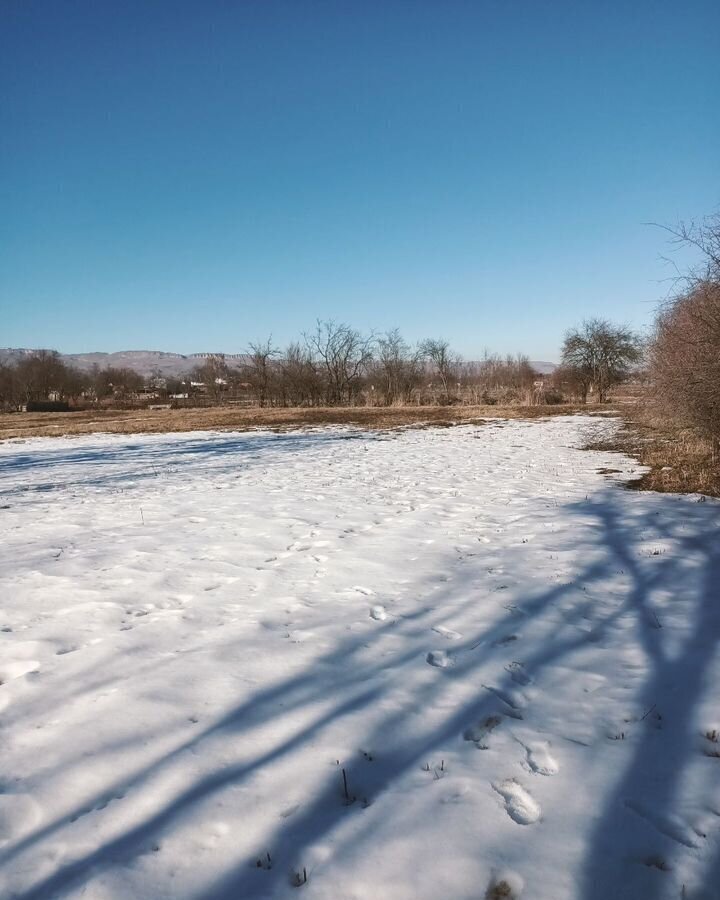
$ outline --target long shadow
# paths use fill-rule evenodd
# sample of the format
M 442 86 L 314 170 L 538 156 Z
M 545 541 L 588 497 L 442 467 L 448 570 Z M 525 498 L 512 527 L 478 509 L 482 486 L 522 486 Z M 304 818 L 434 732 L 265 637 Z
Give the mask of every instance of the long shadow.
M 637 563 L 635 535 L 624 525 L 615 492 L 609 491 L 589 509 L 587 503 L 575 508 L 582 516 L 595 515 L 602 530 L 599 538 L 609 551 L 602 563 L 588 567 L 576 581 L 589 585 L 610 573 L 609 566 L 619 563 L 632 579 L 632 585 L 620 607 L 606 616 L 600 625 L 598 636 L 630 611 L 634 613 L 637 634 L 651 662 L 650 676 L 635 701 L 650 710 L 669 689 L 680 685 L 681 693 L 663 719 L 650 718 L 632 762 L 609 799 L 596 827 L 588 835 L 585 885 L 578 885 L 578 895 L 593 900 L 605 900 L 609 897 L 638 898 L 637 885 L 628 883 L 628 870 L 621 865 L 627 861 L 645 864 L 641 858 L 634 861 L 628 839 L 627 816 L 639 815 L 624 803 L 625 798 L 638 797 L 640 827 L 660 828 L 665 837 L 684 847 L 673 833 L 677 828 L 677 792 L 686 765 L 697 756 L 697 734 L 693 734 L 692 718 L 708 666 L 715 656 L 720 632 L 720 542 L 715 531 L 698 542 L 697 533 L 683 539 L 681 548 L 702 555 L 703 585 L 697 610 L 691 603 L 690 613 L 697 617 L 682 653 L 669 659 L 658 634 L 662 630 L 651 606 L 652 592 L 665 583 L 666 567 L 678 564 L 676 558 L 656 566 L 654 572 L 644 573 Z M 372 786 L 378 794 L 462 731 L 468 721 L 483 719 L 497 708 L 492 698 L 485 696 L 448 717 L 443 726 L 426 735 L 424 740 L 385 742 L 385 754 L 394 763 Z M 270 846 L 292 848 L 294 857 L 332 831 L 345 815 L 336 779 L 300 816 L 279 828 L 268 840 Z M 234 897 L 262 896 L 287 878 L 286 871 L 256 873 L 249 862 L 224 875 L 198 896 L 198 900 L 229 900 Z M 524 658 L 527 669 L 537 677 L 545 666 L 554 663 L 581 646 L 587 637 L 550 639 L 534 656 Z M 368 739 L 369 746 L 388 734 L 403 735 L 412 712 L 382 723 Z M 528 614 L 536 615 L 563 592 L 556 588 L 529 604 Z M 350 783 L 363 783 L 363 762 L 355 760 L 346 767 Z M 670 740 L 658 744 L 656 723 L 666 720 Z M 645 808 L 657 811 L 656 822 L 648 822 Z M 645 525 L 657 531 L 657 523 L 649 518 Z M 472 671 L 472 665 L 465 665 L 464 675 Z M 506 675 L 502 688 L 511 688 Z M 706 880 L 707 886 L 713 885 L 711 873 Z M 424 702 L 432 702 L 434 697 L 423 697 Z
M 679 543 L 681 556 L 658 562 L 651 574 L 643 569 L 634 550 L 633 535 L 624 522 L 613 493 L 595 506 L 610 553 L 632 575 L 633 583 L 628 602 L 636 614 L 636 634 L 648 661 L 649 671 L 638 697 L 640 707 L 650 712 L 634 726 L 634 749 L 629 763 L 606 799 L 589 837 L 580 896 L 587 900 L 605 900 L 609 897 L 638 897 L 649 884 L 654 896 L 691 897 L 690 885 L 676 884 L 669 876 L 680 856 L 701 853 L 708 836 L 696 829 L 683 813 L 683 783 L 691 767 L 703 764 L 700 744 L 702 733 L 695 712 L 709 686 L 707 678 L 711 665 L 716 662 L 720 637 L 720 535 L 715 527 L 708 531 L 696 530 L 684 537 L 672 536 Z M 690 626 L 679 650 L 667 650 L 663 638 L 672 625 L 663 625 L 661 608 L 653 609 L 653 592 L 664 587 L 668 567 L 684 566 L 687 570 L 685 612 Z M 704 884 L 693 884 L 692 889 L 706 888 L 720 893 L 720 858 L 704 878 Z M 636 880 L 629 879 L 626 863 L 635 864 Z M 720 787 L 720 771 L 715 770 L 715 782 Z M 676 515 L 688 510 L 678 505 Z
M 316 432 L 213 434 L 202 440 L 180 436 L 151 443 L 114 442 L 89 447 L 85 444 L 76 448 L 42 449 L 37 453 L 0 455 L 0 485 L 3 476 L 40 473 L 48 469 L 59 476 L 50 481 L 37 481 L 0 490 L 0 498 L 7 499 L 17 495 L 63 489 L 66 485 L 65 477 L 72 478 L 73 484 L 87 487 L 100 487 L 126 483 L 129 477 L 134 481 L 151 481 L 169 470 L 176 471 L 175 467 L 192 465 L 194 474 L 202 470 L 202 460 L 207 457 L 209 468 L 216 472 L 241 466 L 245 469 L 255 464 L 265 466 L 270 462 L 268 451 L 285 454 L 318 448 L 331 443 L 376 439 L 376 433 L 344 430 Z M 120 470 L 104 471 L 119 464 L 123 464 Z M 217 465 L 217 459 L 228 458 L 223 466 Z
M 624 616 L 632 613 L 637 636 L 650 663 L 650 672 L 636 698 L 644 706 L 662 709 L 662 728 L 657 728 L 658 718 L 639 726 L 637 749 L 588 835 L 584 885 L 578 885 L 578 897 L 594 900 L 628 896 L 622 873 L 612 870 L 628 857 L 628 828 L 678 830 L 677 801 L 682 774 L 697 752 L 692 720 L 720 631 L 720 551 L 716 529 L 703 536 L 694 532 L 680 539 L 702 569 L 703 589 L 697 608 L 690 603 L 689 614 L 697 617 L 679 655 L 666 652 L 651 595 L 663 585 L 669 567 L 678 565 L 677 559 L 663 559 L 648 573 L 638 562 L 638 529 L 658 530 L 658 523 L 651 513 L 627 526 L 616 489 L 609 489 L 596 500 L 565 507 L 560 512 L 598 520 L 595 544 L 603 549 L 603 556 L 586 564 L 570 584 L 557 584 L 522 603 L 523 622 L 538 621 L 579 584 L 600 584 L 620 566 L 632 578 L 631 587 L 614 608 L 606 607 L 597 614 L 595 638 L 608 631 Z M 212 794 L 249 777 L 253 772 L 313 741 L 328 725 L 376 705 L 382 685 L 363 685 L 374 673 L 362 657 L 367 635 L 349 637 L 313 663 L 313 668 L 259 691 L 212 724 L 120 783 L 130 792 L 142 786 L 184 752 L 221 733 L 241 734 L 261 724 L 281 721 L 285 707 L 308 708 L 323 700 L 327 708 L 292 734 L 253 758 L 201 777 L 152 814 L 16 896 L 21 900 L 39 900 L 85 884 L 100 863 L 131 858 Z M 372 776 L 360 758 L 345 764 L 350 784 L 364 784 L 370 802 L 449 741 L 457 740 L 468 725 L 498 711 L 498 696 L 480 687 L 476 697 L 447 713 L 441 723 L 419 735 L 408 724 L 417 711 L 410 707 L 384 714 L 367 736 L 368 746 L 383 743 L 383 764 Z M 294 857 L 339 826 L 347 814 L 337 777 L 328 777 L 325 786 L 301 812 L 283 823 L 267 839 L 272 848 L 291 848 Z M 506 632 L 511 619 L 502 619 L 458 645 L 456 668 L 423 687 L 422 703 L 438 705 L 454 679 L 467 679 L 492 657 L 494 642 Z M 265 895 L 287 883 L 287 866 L 257 872 L 248 858 L 198 894 L 198 900 L 227 900 Z M 442 618 L 442 598 L 433 598 L 435 606 L 423 608 L 394 625 L 383 623 L 372 638 L 377 642 L 390 632 L 403 638 L 403 647 L 391 660 L 398 669 L 417 657 L 429 627 Z M 555 664 L 583 646 L 589 635 L 578 629 L 558 629 L 523 660 L 537 682 L 546 667 Z M 0 863 L 29 850 L 68 823 L 67 813 L 4 850 Z M 349 675 L 340 687 L 351 691 L 336 702 L 327 697 L 327 682 L 321 671 L 342 661 Z M 502 692 L 513 689 L 510 674 L 503 669 L 493 684 Z M 676 701 L 665 701 L 670 685 L 681 689 Z M 456 583 L 449 590 L 460 593 L 468 584 Z M 662 836 L 683 847 L 672 835 Z M 710 524 L 711 515 L 698 520 Z

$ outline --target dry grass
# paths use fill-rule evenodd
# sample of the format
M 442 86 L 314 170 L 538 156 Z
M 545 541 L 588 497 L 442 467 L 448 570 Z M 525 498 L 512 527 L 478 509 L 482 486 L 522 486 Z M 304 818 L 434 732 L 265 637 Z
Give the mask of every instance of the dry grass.
M 639 479 L 628 483 L 628 488 L 673 493 L 699 493 L 720 498 L 720 467 L 718 459 L 713 455 L 711 442 L 701 437 L 691 429 L 673 424 L 655 410 L 650 402 L 626 404 L 621 402 L 617 407 L 625 422 L 624 427 L 610 440 L 590 445 L 588 449 L 612 450 L 622 452 L 636 459 L 644 466 L 648 466 L 650 470 Z
M 516 895 L 511 886 L 506 880 L 503 879 L 498 881 L 494 881 L 488 888 L 485 895 L 485 900 L 516 900 Z
M 260 428 L 275 430 L 333 424 L 350 425 L 364 428 L 381 429 L 405 426 L 446 426 L 475 422 L 487 417 L 526 418 L 571 414 L 583 408 L 568 405 L 523 407 L 477 406 L 440 407 L 436 406 L 266 409 L 226 407 L 168 410 L 104 410 L 63 413 L 0 413 L 0 440 L 45 436 L 79 435 L 99 432 L 125 434 L 179 432 L 202 430 L 250 430 Z

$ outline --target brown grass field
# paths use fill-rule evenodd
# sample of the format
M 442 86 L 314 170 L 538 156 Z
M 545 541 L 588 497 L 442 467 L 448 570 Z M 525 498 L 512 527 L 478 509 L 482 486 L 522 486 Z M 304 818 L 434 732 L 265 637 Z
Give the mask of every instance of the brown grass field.
M 0 413 L 0 440 L 42 436 L 78 435 L 101 432 L 126 434 L 183 432 L 201 430 L 248 430 L 257 429 L 282 430 L 312 426 L 336 424 L 372 429 L 382 429 L 405 426 L 446 426 L 473 422 L 490 417 L 513 418 L 532 418 L 577 412 L 583 407 L 565 405 L 551 406 L 546 405 L 533 407 L 469 406 L 440 407 L 436 406 L 321 408 L 252 408 L 218 407 L 169 410 L 94 410 L 65 413 Z
M 652 413 L 645 403 L 635 398 L 616 398 L 609 406 L 463 406 L 445 407 L 433 406 L 269 409 L 225 407 L 171 410 L 95 410 L 66 413 L 0 413 L 0 441 L 40 436 L 80 435 L 100 432 L 125 434 L 179 432 L 202 430 L 245 430 L 264 429 L 282 431 L 298 428 L 337 424 L 372 429 L 438 426 L 475 423 L 491 418 L 533 418 L 580 413 L 620 415 L 625 425 L 612 440 L 588 448 L 620 451 L 630 455 L 649 468 L 648 472 L 629 486 L 636 489 L 667 492 L 700 493 L 720 497 L 720 467 L 710 445 L 691 431 L 674 426 Z

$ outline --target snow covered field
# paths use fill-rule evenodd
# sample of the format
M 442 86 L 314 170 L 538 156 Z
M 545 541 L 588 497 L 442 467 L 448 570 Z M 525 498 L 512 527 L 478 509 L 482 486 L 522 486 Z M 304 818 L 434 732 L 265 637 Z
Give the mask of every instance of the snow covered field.
M 200 434 L 37 439 L 0 445 L 0 898 L 44 900 L 57 896 L 101 900 L 225 900 L 304 896 L 326 900 L 470 900 L 523 896 L 523 900 L 720 898 L 720 503 L 626 491 L 618 484 L 637 469 L 627 457 L 579 450 L 586 438 L 616 426 L 608 420 L 568 417 L 377 434 L 340 429 L 284 434 Z

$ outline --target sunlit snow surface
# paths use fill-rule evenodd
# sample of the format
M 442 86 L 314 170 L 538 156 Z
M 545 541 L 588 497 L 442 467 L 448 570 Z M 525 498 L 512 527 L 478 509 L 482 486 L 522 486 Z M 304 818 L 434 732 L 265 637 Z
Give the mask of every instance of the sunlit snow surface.
M 583 442 L 617 426 L 610 420 L 566 417 L 375 434 L 339 428 L 286 434 L 201 433 L 153 436 L 96 436 L 6 442 L 0 453 L 0 897 L 108 900 L 208 900 L 303 896 L 335 900 L 479 900 L 487 896 L 550 900 L 720 897 L 720 503 L 626 491 L 619 482 L 638 474 L 635 462 L 615 454 L 581 451 Z

